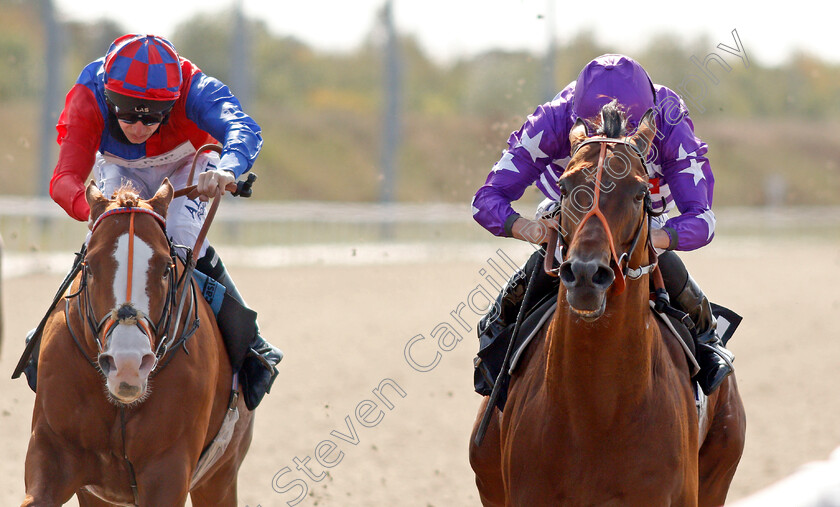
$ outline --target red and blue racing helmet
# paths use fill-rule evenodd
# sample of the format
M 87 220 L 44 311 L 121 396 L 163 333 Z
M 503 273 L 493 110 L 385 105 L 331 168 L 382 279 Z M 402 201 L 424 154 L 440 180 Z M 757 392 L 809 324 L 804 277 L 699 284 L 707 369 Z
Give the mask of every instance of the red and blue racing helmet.
M 106 96 L 119 112 L 138 114 L 162 114 L 168 112 L 180 95 L 182 80 L 180 57 L 172 44 L 164 38 L 158 36 L 141 34 L 129 34 L 116 39 L 111 45 L 106 55 L 104 65 Z

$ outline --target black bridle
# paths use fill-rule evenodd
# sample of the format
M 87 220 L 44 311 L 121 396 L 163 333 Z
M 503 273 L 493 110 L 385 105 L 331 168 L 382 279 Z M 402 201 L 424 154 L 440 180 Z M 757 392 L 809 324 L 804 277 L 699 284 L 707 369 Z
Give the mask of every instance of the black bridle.
M 88 285 L 89 265 L 86 252 L 81 264 L 81 277 L 78 289 L 65 297 L 66 305 L 65 318 L 69 332 L 87 360 L 97 369 L 101 371 L 98 361 L 92 361 L 70 322 L 70 301 L 78 296 L 77 312 L 80 320 L 86 324 L 96 343 L 100 355 L 107 349 L 107 343 L 118 324 L 136 325 L 149 340 L 150 346 L 155 352 L 156 360 L 150 376 L 161 370 L 172 359 L 172 355 L 163 363 L 163 359 L 169 350 L 183 345 L 186 351 L 186 342 L 197 330 L 199 322 L 196 301 L 196 288 L 191 282 L 188 314 L 193 313 L 192 325 L 182 330 L 177 338 L 172 335 L 178 329 L 173 315 L 180 315 L 185 298 L 178 303 L 177 294 L 179 290 L 187 290 L 185 286 L 187 270 L 183 271 L 179 279 L 177 273 L 178 258 L 175 252 L 175 247 L 167 237 L 170 261 L 167 266 L 165 275 L 167 282 L 166 297 L 158 319 L 153 322 L 149 317 L 136 309 L 130 301 L 133 248 L 130 246 L 128 277 L 127 301 L 113 309 L 100 318 L 95 315 Z M 129 244 L 133 246 L 134 228 L 134 217 L 141 214 L 150 215 L 155 218 L 165 236 L 165 218 L 153 211 L 145 208 L 131 207 L 122 207 L 109 210 L 98 217 L 91 228 L 91 237 L 104 218 L 120 214 L 130 214 Z

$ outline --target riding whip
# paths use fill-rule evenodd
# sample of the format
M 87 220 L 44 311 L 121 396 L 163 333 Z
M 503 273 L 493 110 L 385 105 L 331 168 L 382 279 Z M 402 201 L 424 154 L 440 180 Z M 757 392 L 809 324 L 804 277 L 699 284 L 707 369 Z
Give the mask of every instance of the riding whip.
M 538 271 L 542 267 L 538 264 L 532 268 L 533 270 L 527 284 L 524 296 L 518 312 L 513 331 L 506 351 L 501 369 L 496 379 L 481 421 L 476 433 L 474 442 L 478 446 L 481 444 L 487 429 L 493 409 L 497 402 L 501 389 L 502 384 L 506 381 L 509 374 L 508 370 L 511 356 L 514 346 L 524 315 L 525 311 Z

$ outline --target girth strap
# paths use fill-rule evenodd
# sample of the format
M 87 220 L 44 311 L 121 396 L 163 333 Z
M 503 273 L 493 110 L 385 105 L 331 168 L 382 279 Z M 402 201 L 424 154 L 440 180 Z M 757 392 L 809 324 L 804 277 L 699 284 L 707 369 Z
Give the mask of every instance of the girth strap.
M 139 489 L 137 484 L 136 475 L 133 465 L 129 459 L 127 454 L 126 437 L 126 427 L 125 408 L 124 406 L 119 409 L 120 415 L 120 421 L 122 444 L 123 457 L 128 469 L 130 481 L 130 485 L 134 498 L 134 506 L 140 506 L 139 497 Z

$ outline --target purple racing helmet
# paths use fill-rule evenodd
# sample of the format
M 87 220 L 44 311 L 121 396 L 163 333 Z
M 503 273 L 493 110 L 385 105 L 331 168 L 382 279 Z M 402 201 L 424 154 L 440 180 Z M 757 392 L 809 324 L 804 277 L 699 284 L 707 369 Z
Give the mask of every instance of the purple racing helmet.
M 179 97 L 182 80 L 180 59 L 173 45 L 164 38 L 152 35 L 138 34 L 129 34 L 116 39 L 111 45 L 106 55 L 104 64 L 105 84 L 105 93 L 108 99 L 119 111 L 135 113 L 162 113 L 168 111 Z
M 654 107 L 654 89 L 650 77 L 640 64 L 628 56 L 617 54 L 607 54 L 595 58 L 582 69 L 575 84 L 573 112 L 576 117 L 586 119 L 596 117 L 604 105 L 615 99 L 626 109 L 629 123 L 636 125 L 648 109 Z

